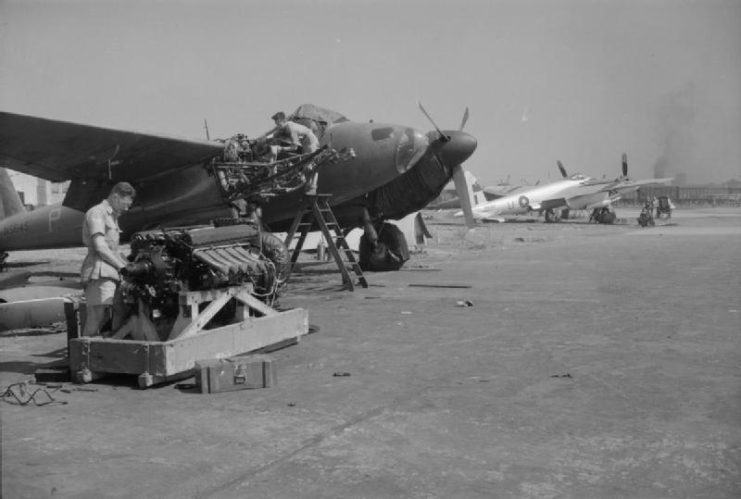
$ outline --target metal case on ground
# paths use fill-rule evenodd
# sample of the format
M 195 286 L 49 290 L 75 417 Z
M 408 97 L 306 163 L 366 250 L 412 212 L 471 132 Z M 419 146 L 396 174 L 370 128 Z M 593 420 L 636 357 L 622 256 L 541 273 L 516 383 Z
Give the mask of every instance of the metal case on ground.
M 267 355 L 249 355 L 235 358 L 216 360 L 212 359 L 196 362 L 195 373 L 197 390 L 202 393 L 214 393 L 271 387 L 277 385 L 276 365 L 273 358 Z

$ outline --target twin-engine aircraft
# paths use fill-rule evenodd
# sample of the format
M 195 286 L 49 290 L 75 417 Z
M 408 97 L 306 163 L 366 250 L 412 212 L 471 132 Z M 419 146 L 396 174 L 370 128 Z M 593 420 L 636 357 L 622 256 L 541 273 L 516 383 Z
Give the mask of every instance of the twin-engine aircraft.
M 624 192 L 634 191 L 645 185 L 669 183 L 673 178 L 662 178 L 631 181 L 628 177 L 627 154 L 622 155 L 622 176 L 612 180 L 599 180 L 577 173 L 569 176 L 561 161 L 557 163 L 563 179 L 552 183 L 528 188 L 522 188 L 511 194 L 473 207 L 473 215 L 476 220 L 504 222 L 504 216 L 525 215 L 534 212 L 544 212 L 546 221 L 559 221 L 558 209 L 566 213 L 570 210 L 594 210 L 610 207 L 615 201 L 619 200 Z
M 296 173 L 296 167 L 312 160 L 319 171 L 318 192 L 327 195 L 341 225 L 346 229 L 367 226 L 368 215 L 377 224 L 389 219 L 399 219 L 422 208 L 438 195 L 452 177 L 466 193 L 462 163 L 472 155 L 477 145 L 476 139 L 462 130 L 468 117 L 467 109 L 459 130 L 435 130 L 425 133 L 404 125 L 353 122 L 336 112 L 308 104 L 299 107 L 288 119 L 307 125 L 315 131 L 320 141 L 319 151 L 286 159 L 267 165 L 250 152 L 246 160 L 227 153 L 235 141 L 211 141 L 179 138 L 98 127 L 0 111 L 0 165 L 54 182 L 72 181 L 62 203 L 27 212 L 21 212 L 0 220 L 0 254 L 14 250 L 80 246 L 82 221 L 86 210 L 106 197 L 112 185 L 120 181 L 130 182 L 137 191 L 134 207 L 119 219 L 124 239 L 136 231 L 153 228 L 197 225 L 238 215 L 239 200 L 254 202 L 257 195 L 263 214 L 263 222 L 274 231 L 285 231 L 306 200 L 302 189 L 289 189 L 280 185 L 281 175 Z M 261 145 L 240 136 L 242 151 Z M 473 221 L 469 207 L 467 218 Z

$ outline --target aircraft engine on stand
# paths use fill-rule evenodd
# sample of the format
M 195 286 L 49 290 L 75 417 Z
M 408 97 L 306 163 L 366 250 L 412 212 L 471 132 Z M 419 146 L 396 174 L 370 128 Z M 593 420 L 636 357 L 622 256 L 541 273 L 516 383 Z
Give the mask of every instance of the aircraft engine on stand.
M 159 330 L 168 330 L 178 315 L 180 293 L 184 291 L 199 291 L 251 283 L 253 287 L 253 295 L 269 305 L 275 300 L 290 271 L 290 262 L 286 248 L 278 238 L 271 233 L 262 231 L 257 225 L 243 223 L 218 227 L 211 226 L 154 230 L 139 232 L 132 236 L 130 260 L 114 300 L 113 331 L 117 330 L 135 311 L 140 300 L 151 312 L 150 318 Z

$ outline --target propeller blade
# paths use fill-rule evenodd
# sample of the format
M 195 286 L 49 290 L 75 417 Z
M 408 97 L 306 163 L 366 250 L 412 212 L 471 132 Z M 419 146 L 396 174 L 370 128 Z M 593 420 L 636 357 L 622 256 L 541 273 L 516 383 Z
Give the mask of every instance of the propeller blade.
M 459 130 L 462 131 L 469 118 L 469 109 L 470 108 L 466 107 L 464 113 L 461 124 Z
M 421 101 L 418 101 L 418 105 L 420 109 L 430 122 L 439 134 L 440 138 L 444 142 L 448 140 L 448 138 L 437 125 L 432 118 L 425 109 L 422 104 Z
M 474 151 L 477 144 L 474 138 L 462 131 L 469 117 L 469 111 L 466 107 L 459 131 L 449 131 L 450 135 L 446 135 L 437 125 L 420 101 L 418 101 L 419 108 L 436 130 L 439 136 L 435 145 L 431 150 L 437 157 L 441 164 L 452 165 L 452 176 L 457 193 L 465 219 L 466 226 L 470 228 L 475 226 L 476 222 L 473 213 L 472 201 L 473 195 L 472 186 L 468 184 L 462 164 Z
M 628 167 L 627 154 L 623 152 L 622 159 L 622 171 L 623 177 L 627 177 L 628 173 Z
M 557 163 L 559 169 L 563 178 L 567 178 L 568 176 L 567 172 L 565 168 L 560 160 L 558 160 Z
M 473 215 L 471 198 L 472 196 L 472 190 L 468 185 L 462 165 L 457 165 L 453 167 L 453 179 L 456 190 L 464 216 L 466 226 L 470 228 L 475 226 L 476 222 Z

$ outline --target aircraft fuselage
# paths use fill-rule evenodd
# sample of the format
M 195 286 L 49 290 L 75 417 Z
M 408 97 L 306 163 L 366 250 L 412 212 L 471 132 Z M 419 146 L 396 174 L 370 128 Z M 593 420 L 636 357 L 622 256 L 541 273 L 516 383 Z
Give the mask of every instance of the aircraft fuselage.
M 519 215 L 526 214 L 534 209 L 537 210 L 541 202 L 545 200 L 561 197 L 570 189 L 581 184 L 584 180 L 567 179 L 530 189 L 524 189 L 513 194 L 476 206 L 473 210 L 474 216 L 479 218 L 494 217 L 504 215 Z
M 337 150 L 352 149 L 355 157 L 324 164 L 319 169 L 318 192 L 332 195 L 330 202 L 343 212 L 342 205 L 350 206 L 367 201 L 367 196 L 375 192 L 382 193 L 374 198 L 377 208 L 390 218 L 397 218 L 419 209 L 436 196 L 450 179 L 450 168 L 440 163 L 439 156 L 464 161 L 476 147 L 475 138 L 462 132 L 450 132 L 456 139 L 431 153 L 429 139 L 425 134 L 410 127 L 386 124 L 344 122 L 329 127 L 322 137 L 321 143 Z M 214 219 L 233 216 L 233 208 L 226 200 L 218 179 L 209 169 L 210 160 L 176 168 L 140 179 L 128 179 L 123 171 L 113 179 L 133 182 L 137 190 L 134 207 L 119 219 L 124 239 L 136 231 L 158 227 L 172 227 L 205 224 Z M 83 212 L 61 205 L 53 205 L 30 212 L 20 213 L 0 221 L 0 251 L 80 246 Z M 289 224 L 305 201 L 303 193 L 296 192 L 270 198 L 263 206 L 264 221 L 276 231 Z M 359 224 L 355 213 L 350 209 L 347 216 L 340 220 L 346 227 Z M 157 172 L 157 165 L 152 165 L 152 171 Z M 75 192 L 72 185 L 68 194 Z

